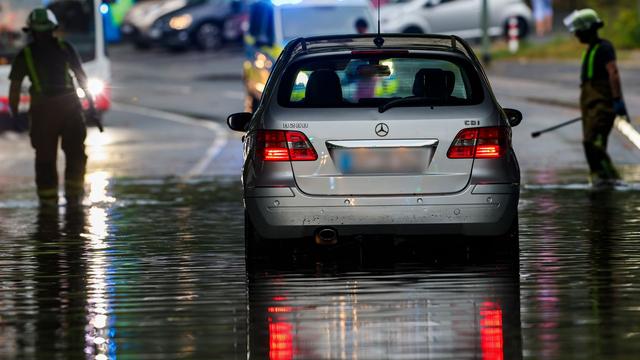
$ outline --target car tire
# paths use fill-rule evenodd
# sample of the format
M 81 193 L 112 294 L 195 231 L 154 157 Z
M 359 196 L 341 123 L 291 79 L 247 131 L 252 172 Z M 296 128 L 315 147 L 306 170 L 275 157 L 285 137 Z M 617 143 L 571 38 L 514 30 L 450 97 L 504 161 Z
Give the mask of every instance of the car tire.
M 520 250 L 519 241 L 519 217 L 517 212 L 507 232 L 501 236 L 494 238 L 492 248 L 495 254 L 502 255 L 512 263 L 517 265 L 519 262 L 519 254 Z
M 197 48 L 202 51 L 206 51 L 217 50 L 222 47 L 223 41 L 223 32 L 222 27 L 215 23 L 211 22 L 205 22 L 199 26 L 196 30 L 194 34 L 194 41 Z
M 244 220 L 244 227 L 245 249 L 245 256 L 247 263 L 265 256 L 268 249 L 264 241 L 257 232 L 254 225 L 249 216 L 247 211 L 245 209 Z
M 473 237 L 465 239 L 467 248 L 470 252 L 471 258 L 484 262 L 488 261 L 493 262 L 497 261 L 504 264 L 515 267 L 519 266 L 519 229 L 518 218 L 517 213 L 507 232 L 501 235 L 486 237 Z
M 517 17 L 518 22 L 519 38 L 520 40 L 524 39 L 528 36 L 529 32 L 529 25 L 525 19 L 521 17 Z M 504 36 L 507 41 L 509 40 L 509 18 L 506 19 L 504 26 Z
M 133 42 L 134 47 L 136 50 L 143 51 L 149 50 L 151 48 L 151 44 L 149 42 L 141 40 L 137 40 Z
M 424 32 L 420 27 L 416 26 L 410 26 L 405 29 L 404 29 L 402 33 L 407 34 L 424 34 Z

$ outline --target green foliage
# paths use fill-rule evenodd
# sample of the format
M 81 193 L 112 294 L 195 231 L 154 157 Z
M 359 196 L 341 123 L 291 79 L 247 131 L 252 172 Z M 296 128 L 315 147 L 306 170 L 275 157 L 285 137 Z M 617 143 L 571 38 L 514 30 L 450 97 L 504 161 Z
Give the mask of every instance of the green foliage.
M 605 20 L 607 24 L 609 24 L 603 35 L 611 39 L 618 47 L 625 48 L 636 48 L 640 47 L 640 22 L 636 11 L 629 9 L 624 9 L 619 12 L 617 19 L 610 19 L 609 21 Z
M 507 59 L 529 60 L 534 59 L 543 59 L 566 60 L 579 61 L 581 54 L 585 49 L 584 45 L 567 33 L 565 34 L 556 36 L 548 42 L 542 43 L 534 43 L 527 41 L 523 41 L 519 52 L 514 55 L 509 53 L 506 43 L 498 43 L 494 44 L 492 56 L 494 60 Z
M 640 13 L 640 2 L 637 0 L 588 0 L 587 5 L 593 8 L 598 12 L 605 22 L 605 26 L 601 32 L 602 36 L 612 41 L 618 48 L 629 49 L 640 47 Z

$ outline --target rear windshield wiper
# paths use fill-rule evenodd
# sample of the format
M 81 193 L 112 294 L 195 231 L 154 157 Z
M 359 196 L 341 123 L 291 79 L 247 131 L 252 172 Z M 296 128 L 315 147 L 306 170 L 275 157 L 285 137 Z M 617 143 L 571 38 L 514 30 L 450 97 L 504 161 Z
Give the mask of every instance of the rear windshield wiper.
M 438 102 L 438 99 L 423 97 L 410 96 L 410 97 L 399 98 L 387 102 L 387 103 L 380 105 L 378 109 L 380 113 L 382 113 L 393 107 L 406 104 L 424 103 L 424 105 L 432 105 Z

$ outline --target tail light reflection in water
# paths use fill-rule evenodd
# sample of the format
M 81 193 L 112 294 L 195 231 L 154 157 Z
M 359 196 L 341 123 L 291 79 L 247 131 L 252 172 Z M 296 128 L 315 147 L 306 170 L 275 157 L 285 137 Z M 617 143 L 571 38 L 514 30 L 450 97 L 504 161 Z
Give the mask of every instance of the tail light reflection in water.
M 248 350 L 253 358 L 287 359 L 300 358 L 353 358 L 368 359 L 385 358 L 389 356 L 420 358 L 434 357 L 475 358 L 490 360 L 521 358 L 522 346 L 520 335 L 519 287 L 517 270 L 506 267 L 486 266 L 455 267 L 441 266 L 434 268 L 413 266 L 405 268 L 362 270 L 352 272 L 296 271 L 270 269 L 249 274 L 249 337 Z

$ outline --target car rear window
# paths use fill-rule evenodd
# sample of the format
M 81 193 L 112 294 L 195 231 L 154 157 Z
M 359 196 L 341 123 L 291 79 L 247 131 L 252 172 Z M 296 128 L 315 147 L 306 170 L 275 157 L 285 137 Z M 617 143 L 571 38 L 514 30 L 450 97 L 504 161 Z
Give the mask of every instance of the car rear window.
M 286 107 L 328 108 L 339 107 L 378 107 L 397 99 L 420 100 L 403 102 L 396 105 L 401 107 L 430 105 L 437 106 L 459 106 L 480 104 L 483 99 L 483 90 L 478 76 L 471 64 L 464 59 L 452 56 L 433 56 L 427 57 L 407 56 L 353 55 L 327 56 L 311 58 L 293 63 L 285 73 L 278 92 L 279 105 Z

